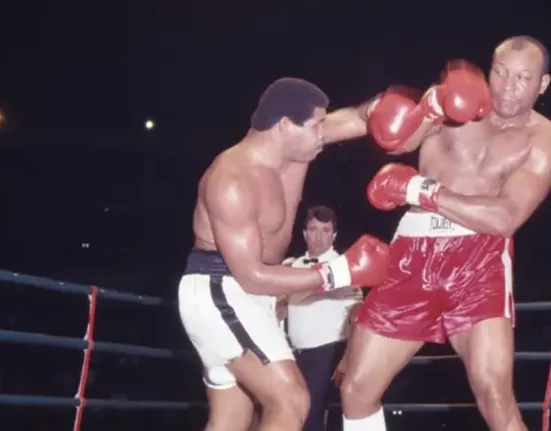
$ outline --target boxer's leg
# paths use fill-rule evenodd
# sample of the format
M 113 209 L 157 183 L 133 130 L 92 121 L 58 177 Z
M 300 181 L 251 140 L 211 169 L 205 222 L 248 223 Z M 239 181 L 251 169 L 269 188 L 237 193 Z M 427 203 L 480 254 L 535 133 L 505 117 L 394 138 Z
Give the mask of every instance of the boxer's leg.
M 262 406 L 262 416 L 259 431 L 274 431 L 279 430 L 300 431 L 307 415 L 309 408 L 309 397 L 305 382 L 295 362 L 291 360 L 276 361 L 265 364 L 252 351 L 247 351 L 243 356 L 231 362 L 228 366 L 229 370 L 233 373 L 237 380 Z
M 188 283 L 187 289 L 180 289 L 180 301 L 184 326 L 189 337 L 198 352 L 207 371 L 205 383 L 215 385 L 236 383 L 262 406 L 262 417 L 259 430 L 300 430 L 309 409 L 309 396 L 301 374 L 298 370 L 284 332 L 280 328 L 275 315 L 272 298 L 263 297 L 247 294 L 231 276 L 205 276 L 193 284 Z
M 469 380 L 480 410 L 491 431 L 507 431 L 528 430 L 522 421 L 513 390 L 514 336 L 510 318 L 499 317 L 482 321 L 465 331 L 450 337 L 450 342 L 465 364 Z
M 385 430 L 385 423 L 380 401 L 387 388 L 393 379 L 423 345 L 423 341 L 408 341 L 390 338 L 377 334 L 363 325 L 357 324 L 348 343 L 348 361 L 347 368 L 341 388 L 341 396 L 344 418 L 344 431 L 360 430 L 365 431 L 380 431 Z
M 309 397 L 304 380 L 295 362 L 293 353 L 284 332 L 279 325 L 274 310 L 273 298 L 260 297 L 256 295 L 243 294 L 234 280 L 227 280 L 225 286 L 226 300 L 235 312 L 233 320 L 227 319 L 233 335 L 242 348 L 241 354 L 233 358 L 227 365 L 228 370 L 232 373 L 236 380 L 261 406 L 261 418 L 259 427 L 260 431 L 275 430 L 300 430 L 303 424 L 309 409 Z
M 444 324 L 452 345 L 465 364 L 471 386 L 474 393 L 480 410 L 491 430 L 507 431 L 526 430 L 516 403 L 513 386 L 514 342 L 513 326 L 514 322 L 514 304 L 512 292 L 512 245 L 509 239 L 482 235 L 475 235 L 460 239 L 461 246 L 449 262 L 451 267 L 460 268 L 456 272 L 461 278 L 456 281 L 456 286 L 448 291 L 448 310 L 444 315 Z
M 382 431 L 386 429 L 380 400 L 394 377 L 426 342 L 443 342 L 445 336 L 441 322 L 441 310 L 434 290 L 424 288 L 423 282 L 425 274 L 426 262 L 431 260 L 433 238 L 406 237 L 398 235 L 391 245 L 391 262 L 387 279 L 380 285 L 371 289 L 358 315 L 357 322 L 348 343 L 347 369 L 341 388 L 341 398 L 343 410 L 343 430 L 348 431 Z
M 207 388 L 207 396 L 209 407 L 209 421 L 204 431 L 245 431 L 249 429 L 252 420 L 253 412 L 253 403 L 249 395 L 239 386 L 235 386 L 230 388 L 220 389 Z
M 357 322 L 348 343 L 347 369 L 341 388 L 341 398 L 343 409 L 344 431 L 381 431 L 386 429 L 381 402 L 382 396 L 393 379 L 419 350 L 425 342 L 444 342 L 445 336 L 441 320 L 441 312 L 436 291 L 425 286 L 426 270 L 427 263 L 432 261 L 433 244 L 435 240 L 431 238 L 408 237 L 397 235 L 391 245 L 391 262 L 387 278 L 382 284 L 370 290 L 358 315 Z

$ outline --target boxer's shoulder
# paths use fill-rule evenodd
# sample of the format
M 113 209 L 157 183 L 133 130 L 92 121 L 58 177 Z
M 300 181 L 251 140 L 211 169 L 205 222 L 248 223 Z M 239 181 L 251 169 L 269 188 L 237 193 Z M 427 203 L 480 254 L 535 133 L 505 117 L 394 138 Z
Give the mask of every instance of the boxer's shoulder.
M 254 161 L 244 152 L 235 147 L 220 154 L 208 169 L 201 181 L 201 193 L 209 209 L 221 211 L 240 212 L 247 209 L 253 210 L 257 205 L 259 190 L 263 189 L 265 185 L 274 182 L 275 171 Z
M 551 172 L 551 121 L 539 114 L 535 124 L 529 130 L 530 155 L 528 162 L 535 170 L 540 172 L 545 171 Z
M 533 114 L 533 124 L 531 128 L 531 132 L 532 138 L 541 143 L 547 142 L 548 145 L 551 145 L 551 121 L 544 116 L 534 111 Z
M 551 121 L 539 113 L 533 112 L 532 118 L 529 124 L 525 126 L 524 130 L 530 147 L 531 153 L 544 153 L 542 154 L 538 154 L 539 157 L 546 153 L 551 158 Z

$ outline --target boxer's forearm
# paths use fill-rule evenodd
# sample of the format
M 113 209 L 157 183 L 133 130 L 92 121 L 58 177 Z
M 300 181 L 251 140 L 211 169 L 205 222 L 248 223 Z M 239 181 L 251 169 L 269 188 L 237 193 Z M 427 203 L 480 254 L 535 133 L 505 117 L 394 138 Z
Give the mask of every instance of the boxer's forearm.
M 300 268 L 295 268 L 279 265 L 262 265 L 244 277 L 239 277 L 238 281 L 244 290 L 250 293 L 265 295 L 274 295 L 274 296 L 318 289 L 324 282 L 322 275 L 316 270 Z
M 476 232 L 506 237 L 511 237 L 519 226 L 515 221 L 514 210 L 508 199 L 500 197 L 468 196 L 455 193 L 443 187 L 439 192 L 437 201 L 438 205 L 438 213 L 452 221 Z
M 326 119 L 324 127 L 324 144 L 331 144 L 359 138 L 366 135 L 367 131 L 366 123 L 358 107 L 350 107 L 340 109 L 329 114 Z
M 324 143 L 330 144 L 354 139 L 362 137 L 367 134 L 367 124 L 369 107 L 378 96 L 378 95 L 358 106 L 348 107 L 339 109 L 328 114 L 324 126 Z

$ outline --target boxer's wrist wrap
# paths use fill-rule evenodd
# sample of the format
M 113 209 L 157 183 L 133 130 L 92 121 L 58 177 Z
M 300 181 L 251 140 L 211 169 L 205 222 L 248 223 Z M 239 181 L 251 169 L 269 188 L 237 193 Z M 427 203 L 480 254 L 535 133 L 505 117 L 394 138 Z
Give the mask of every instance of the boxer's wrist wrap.
M 438 210 L 437 197 L 441 184 L 434 180 L 424 177 L 420 175 L 416 175 L 409 180 L 406 192 L 406 203 L 423 208 L 430 211 L 437 212 Z
M 346 258 L 344 255 L 343 255 L 328 262 L 318 264 L 313 267 L 318 270 L 323 279 L 323 285 L 319 287 L 316 291 L 320 292 L 324 292 L 351 285 L 351 279 L 350 272 Z

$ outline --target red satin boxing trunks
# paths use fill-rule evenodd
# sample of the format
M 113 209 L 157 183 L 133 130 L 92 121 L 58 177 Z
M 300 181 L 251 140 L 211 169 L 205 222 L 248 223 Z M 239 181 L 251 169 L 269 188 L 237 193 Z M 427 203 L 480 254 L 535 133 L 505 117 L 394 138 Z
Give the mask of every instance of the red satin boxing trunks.
M 390 247 L 391 264 L 388 277 L 383 283 L 371 289 L 358 315 L 358 323 L 366 326 L 374 332 L 387 337 L 406 340 L 444 343 L 448 337 L 466 330 L 482 320 L 498 317 L 507 317 L 514 325 L 514 312 L 512 272 L 512 239 L 476 233 L 434 213 L 408 212 L 402 218 Z

